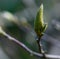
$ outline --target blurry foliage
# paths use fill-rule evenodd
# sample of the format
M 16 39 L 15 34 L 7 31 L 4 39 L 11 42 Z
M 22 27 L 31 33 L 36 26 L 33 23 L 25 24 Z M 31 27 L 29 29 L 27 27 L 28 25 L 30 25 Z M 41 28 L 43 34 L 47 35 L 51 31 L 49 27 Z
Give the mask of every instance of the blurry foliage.
M 6 11 L 15 12 L 19 10 L 19 11 L 23 9 L 25 6 L 22 1 L 23 0 L 0 0 L 0 9 L 1 11 L 5 11 L 6 9 Z

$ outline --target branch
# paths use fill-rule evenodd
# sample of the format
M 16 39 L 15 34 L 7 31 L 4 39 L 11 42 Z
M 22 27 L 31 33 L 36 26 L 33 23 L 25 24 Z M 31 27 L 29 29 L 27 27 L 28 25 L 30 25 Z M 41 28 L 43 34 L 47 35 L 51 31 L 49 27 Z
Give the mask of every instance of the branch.
M 0 34 L 2 34 L 8 38 L 10 40 L 11 40 L 16 43 L 23 48 L 32 55 L 38 56 L 39 57 L 43 57 L 43 55 L 39 53 L 35 52 L 30 49 L 25 45 L 21 42 L 9 35 L 4 31 L 3 30 L 0 26 Z M 56 58 L 60 59 L 60 55 L 53 55 L 45 54 L 46 58 Z

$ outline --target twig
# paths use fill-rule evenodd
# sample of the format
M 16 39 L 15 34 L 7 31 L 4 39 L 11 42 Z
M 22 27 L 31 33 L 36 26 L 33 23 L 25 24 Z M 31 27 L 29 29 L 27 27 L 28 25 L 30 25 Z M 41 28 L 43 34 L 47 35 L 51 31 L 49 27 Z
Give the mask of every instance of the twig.
M 40 57 L 43 57 L 43 55 L 39 53 L 35 52 L 30 49 L 24 44 L 16 39 L 9 35 L 4 31 L 3 30 L 0 26 L 0 34 L 2 34 L 8 38 L 10 40 L 11 40 L 16 43 L 23 48 L 28 52 L 33 55 Z M 46 58 L 55 58 L 53 59 L 57 58 L 60 59 L 60 55 L 53 55 L 45 54 Z
M 39 36 L 38 37 L 37 43 L 39 48 L 39 52 L 43 55 L 42 59 L 47 59 L 45 55 L 45 51 L 43 49 L 41 42 L 41 37 L 44 35 L 42 34 Z

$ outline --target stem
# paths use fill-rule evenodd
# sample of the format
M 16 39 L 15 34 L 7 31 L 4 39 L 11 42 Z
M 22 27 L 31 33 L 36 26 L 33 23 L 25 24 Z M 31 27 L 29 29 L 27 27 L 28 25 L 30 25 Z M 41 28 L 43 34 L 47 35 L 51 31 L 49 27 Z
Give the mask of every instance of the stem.
M 29 53 L 35 56 L 42 57 L 44 56 L 40 53 L 36 53 L 38 52 L 33 51 L 30 49 L 24 44 L 13 37 L 8 34 L 2 29 L 0 27 L 0 34 L 4 34 L 2 35 L 5 36 L 10 40 L 11 40 L 16 43 L 24 49 Z M 60 59 L 60 55 L 54 55 L 44 54 L 46 58 L 49 58 Z
M 41 47 L 38 39 L 37 41 L 38 46 L 39 50 L 40 54 L 41 52 Z
M 39 48 L 39 52 L 43 55 L 42 59 L 47 59 L 45 55 L 45 53 L 42 46 L 41 42 L 41 38 L 43 35 L 43 34 L 39 37 L 38 38 L 37 43 Z

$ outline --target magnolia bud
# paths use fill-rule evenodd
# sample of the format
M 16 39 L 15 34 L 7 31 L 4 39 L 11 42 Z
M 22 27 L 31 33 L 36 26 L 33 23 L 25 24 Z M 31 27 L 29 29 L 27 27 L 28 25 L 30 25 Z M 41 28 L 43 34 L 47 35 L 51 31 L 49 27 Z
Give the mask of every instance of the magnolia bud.
M 41 5 L 38 12 L 37 13 L 36 19 L 34 24 L 34 28 L 37 35 L 37 36 L 41 36 L 42 34 L 45 30 L 47 25 L 45 23 L 44 25 L 43 16 L 43 4 L 41 4 Z

